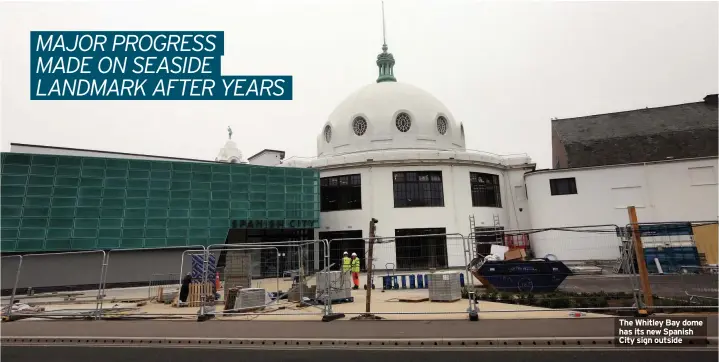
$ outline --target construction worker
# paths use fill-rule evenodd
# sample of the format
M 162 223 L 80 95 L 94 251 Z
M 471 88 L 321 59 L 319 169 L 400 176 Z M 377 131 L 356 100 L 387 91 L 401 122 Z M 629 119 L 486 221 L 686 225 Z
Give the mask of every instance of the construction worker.
M 344 272 L 348 272 L 348 274 L 351 270 L 351 260 L 347 251 L 346 250 L 343 254 L 342 265 L 342 271 Z
M 359 289 L 359 281 L 360 263 L 360 259 L 358 258 L 356 253 L 352 253 L 351 258 L 351 268 L 353 283 L 354 284 L 353 289 Z

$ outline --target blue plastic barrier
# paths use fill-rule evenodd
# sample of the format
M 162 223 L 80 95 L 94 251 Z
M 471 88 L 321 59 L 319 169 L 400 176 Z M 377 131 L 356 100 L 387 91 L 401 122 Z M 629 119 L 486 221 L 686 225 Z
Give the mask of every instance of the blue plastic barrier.
M 401 288 L 403 289 L 407 289 L 406 278 L 405 274 L 404 276 L 403 274 L 401 277 Z
M 463 287 L 465 286 L 465 281 L 464 274 L 460 273 L 460 286 Z
M 191 254 L 191 276 L 194 282 L 201 282 L 203 278 L 204 262 L 204 254 Z M 216 259 L 214 255 L 210 253 L 208 261 L 208 271 L 207 280 L 213 282 L 214 282 L 216 273 Z
M 415 289 L 415 275 L 409 275 L 409 283 L 410 289 Z
M 419 289 L 423 289 L 424 287 L 424 280 L 421 274 L 418 274 L 417 277 L 417 288 Z
M 424 282 L 425 288 L 428 288 L 429 286 L 429 279 L 428 274 L 425 274 L 424 277 Z

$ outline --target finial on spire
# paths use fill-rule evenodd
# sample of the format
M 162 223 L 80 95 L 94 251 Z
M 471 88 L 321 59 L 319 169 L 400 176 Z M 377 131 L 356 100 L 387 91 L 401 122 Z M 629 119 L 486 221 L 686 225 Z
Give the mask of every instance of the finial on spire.
M 382 17 L 383 35 L 383 50 L 387 51 L 386 50 L 386 27 L 385 18 L 384 5 L 384 1 L 381 2 L 382 6 Z
M 233 138 L 232 137 L 233 132 L 230 126 L 227 127 L 227 128 L 229 139 Z
M 379 76 L 377 80 L 378 83 L 390 81 L 391 82 L 396 82 L 393 71 L 393 67 L 395 63 L 394 58 L 392 54 L 387 52 L 388 48 L 386 40 L 386 28 L 384 6 L 384 1 L 382 1 L 382 18 L 383 36 L 383 40 L 382 53 L 378 55 L 376 63 L 379 68 Z

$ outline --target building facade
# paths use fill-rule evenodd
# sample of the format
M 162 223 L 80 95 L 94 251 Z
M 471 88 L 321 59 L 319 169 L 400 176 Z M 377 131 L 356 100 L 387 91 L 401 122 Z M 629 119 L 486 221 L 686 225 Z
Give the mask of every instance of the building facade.
M 504 227 L 529 228 L 523 173 L 533 170 L 535 166 L 527 155 L 502 156 L 466 150 L 464 126 L 438 99 L 422 89 L 397 81 L 394 75 L 394 58 L 385 44 L 377 60 L 380 75 L 375 83 L 365 86 L 347 97 L 330 115 L 317 138 L 317 158 L 312 160 L 290 159 L 283 162 L 284 166 L 307 167 L 320 170 L 321 215 L 318 237 L 324 239 L 344 239 L 331 243 L 331 260 L 339 260 L 343 251 L 354 251 L 361 255 L 365 254 L 370 218 L 378 219 L 378 236 L 398 238 L 392 243 L 378 245 L 374 255 L 375 268 L 415 269 L 465 266 L 466 262 L 464 251 L 464 238 L 473 233 L 468 216 L 473 215 L 478 229 Z
M 717 205 L 717 156 L 693 159 L 671 160 L 634 164 L 533 171 L 524 176 L 528 198 L 528 213 L 532 227 L 538 229 L 565 226 L 598 225 L 610 225 L 625 226 L 628 222 L 627 206 L 635 206 L 638 220 L 644 223 L 691 222 L 716 221 L 719 216 Z M 610 238 L 579 241 L 568 247 L 555 240 L 544 238 L 542 234 L 532 235 L 531 244 L 537 255 L 553 254 L 562 260 L 607 260 L 619 257 L 619 250 L 611 245 L 598 245 L 598 243 L 613 243 Z
M 619 241 L 614 229 L 628 223 L 627 206 L 636 206 L 640 222 L 653 223 L 717 220 L 717 118 L 716 95 L 708 96 L 700 103 L 552 121 L 552 144 L 556 170 L 535 170 L 535 165 L 527 155 L 500 156 L 466 150 L 464 125 L 434 96 L 414 86 L 398 82 L 394 75 L 394 58 L 385 45 L 377 60 L 379 75 L 376 83 L 365 86 L 347 97 L 329 116 L 317 138 L 317 158 L 311 160 L 292 158 L 282 163 L 286 166 L 307 167 L 320 170 L 321 214 L 317 238 L 338 240 L 331 245 L 332 260 L 339 260 L 343 251 L 366 252 L 370 218 L 378 219 L 378 238 L 397 238 L 391 243 L 376 246 L 374 266 L 378 268 L 417 269 L 440 267 L 458 267 L 466 265 L 462 235 L 479 243 L 505 241 L 507 237 L 521 237 L 530 245 L 536 256 L 552 255 L 563 260 L 614 260 L 620 256 Z M 501 230 L 499 237 L 492 230 Z
M 566 119 L 552 119 L 552 144 L 553 168 L 573 168 L 660 161 L 671 159 L 688 159 L 706 157 L 716 157 L 719 152 L 717 94 L 707 96 L 700 102 L 653 108 L 649 108 Z
M 356 252 L 365 262 L 370 219 L 378 219 L 374 267 L 380 269 L 420 270 L 466 266 L 465 240 L 480 244 L 506 240 L 506 235 L 526 237 L 537 257 L 552 255 L 562 260 L 612 260 L 619 257 L 619 242 L 613 227 L 627 225 L 627 206 L 635 206 L 641 223 L 708 221 L 717 220 L 717 111 L 715 94 L 699 103 L 552 121 L 553 170 L 538 170 L 527 154 L 499 155 L 466 149 L 465 124 L 431 93 L 396 80 L 394 70 L 395 60 L 385 43 L 376 61 L 379 73 L 377 80 L 351 94 L 332 111 L 317 136 L 317 158 L 285 158 L 285 151 L 265 149 L 245 161 L 228 127 L 229 137 L 214 162 L 19 144 L 12 144 L 10 153 L 2 153 L 2 256 L 82 251 L 86 254 L 25 258 L 19 287 L 97 286 L 100 267 L 102 251 L 113 250 L 107 280 L 109 286 L 148 282 L 152 274 L 177 274 L 183 251 L 207 245 L 318 239 L 331 240 L 330 259 L 336 264 L 344 251 Z M 17 262 L 9 259 L 2 262 L 2 289 L 13 283 Z M 323 250 L 311 249 L 314 270 L 320 270 Z M 582 228 L 570 237 L 544 232 L 564 228 Z
M 2 153 L 1 203 L 2 207 L 2 255 L 84 251 L 85 255 L 63 256 L 26 257 L 23 262 L 24 273 L 19 287 L 71 286 L 97 283 L 97 276 L 86 271 L 99 268 L 100 250 L 114 250 L 107 281 L 109 285 L 149 281 L 151 275 L 161 273 L 178 273 L 182 250 L 217 244 L 251 242 L 269 233 L 280 240 L 311 239 L 319 223 L 319 174 L 317 170 L 258 166 L 223 162 L 197 162 L 193 160 L 168 160 L 152 156 L 110 155 L 87 150 L 78 150 L 82 156 L 68 155 L 73 151 L 64 149 L 61 155 L 51 153 L 57 150 L 35 147 L 33 153 Z M 14 269 L 18 266 L 4 260 L 2 277 L 3 289 L 14 281 Z M 142 251 L 161 248 L 173 248 L 169 250 Z

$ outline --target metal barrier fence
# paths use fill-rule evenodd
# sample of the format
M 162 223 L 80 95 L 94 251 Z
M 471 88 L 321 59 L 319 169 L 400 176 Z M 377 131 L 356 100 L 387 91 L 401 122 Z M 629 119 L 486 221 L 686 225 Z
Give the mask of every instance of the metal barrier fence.
M 23 316 L 63 317 L 98 318 L 103 294 L 102 288 L 106 265 L 107 252 L 100 250 L 94 251 L 85 251 L 22 255 L 16 271 L 15 280 L 8 305 L 2 311 L 3 317 L 8 319 L 21 312 Z M 67 263 L 74 263 L 76 280 L 76 285 L 89 287 L 97 284 L 97 291 L 96 295 L 84 296 L 85 293 L 77 292 L 78 286 L 69 287 L 62 284 L 57 277 L 57 268 L 67 268 Z M 69 301 L 75 302 L 95 303 L 95 308 L 50 308 L 53 310 L 45 311 L 47 307 Z M 23 302 L 28 300 L 45 299 L 42 303 L 26 303 L 35 305 L 23 310 L 13 310 L 13 304 L 19 301 L 18 292 L 28 293 L 21 298 Z M 23 288 L 18 288 L 23 282 L 23 275 L 29 275 L 31 280 L 41 280 L 43 285 L 39 286 L 29 285 Z M 63 260 L 58 263 L 46 263 L 48 257 L 66 256 L 70 260 Z M 97 260 L 85 260 L 89 258 L 72 258 L 81 255 L 90 255 L 97 254 Z M 92 272 L 93 266 L 99 267 L 98 275 Z M 49 288 L 53 289 L 53 294 L 42 293 Z M 14 258 L 14 256 L 2 258 Z
M 671 272 L 649 274 L 649 279 L 654 297 L 654 307 L 643 306 L 634 259 L 634 242 L 627 228 L 614 225 L 519 230 L 477 230 L 466 237 L 460 234 L 406 235 L 373 238 L 373 260 L 368 260 L 370 238 L 266 242 L 184 247 L 180 255 L 179 274 L 166 270 L 144 274 L 149 283 L 137 290 L 106 289 L 107 283 L 119 280 L 118 274 L 128 271 L 111 268 L 113 260 L 122 266 L 123 250 L 49 254 L 62 256 L 66 263 L 72 263 L 75 254 L 97 253 L 100 270 L 96 296 L 84 297 L 96 307 L 91 310 L 76 309 L 72 312 L 56 308 L 35 315 L 94 318 L 110 318 L 141 315 L 148 317 L 212 316 L 228 319 L 235 317 L 273 319 L 313 318 L 341 313 L 350 316 L 365 314 L 367 288 L 374 288 L 370 302 L 370 313 L 392 319 L 442 318 L 465 319 L 474 312 L 490 318 L 503 314 L 514 319 L 524 316 L 555 317 L 577 316 L 586 313 L 632 313 L 641 308 L 661 311 L 714 310 L 718 309 L 716 268 L 686 265 Z M 200 254 L 202 263 L 200 283 L 214 283 L 216 275 L 210 275 L 210 254 L 217 259 L 216 269 L 222 283 L 219 301 L 213 288 L 199 289 L 199 305 L 184 308 L 156 305 L 144 307 L 117 307 L 103 308 L 103 303 L 131 295 L 152 298 L 161 286 L 178 287 L 189 266 L 189 254 Z M 29 260 L 48 254 L 3 257 L 3 262 L 18 259 L 13 289 L 10 304 L 21 289 L 23 272 L 38 276 Z M 351 273 L 342 273 L 342 252 L 358 253 L 362 265 L 356 290 Z M 228 290 L 241 285 L 248 293 L 255 290 L 254 301 L 230 302 Z M 493 253 L 511 259 L 513 253 L 530 261 L 504 263 L 505 267 L 499 268 L 486 256 Z M 133 250 L 151 258 L 153 251 L 179 248 Z M 248 283 L 240 285 L 237 275 L 249 276 Z M 366 270 L 371 264 L 373 271 L 372 280 L 368 280 Z M 559 260 L 568 270 L 565 274 L 562 267 L 551 262 Z M 237 267 L 243 259 L 246 266 Z
M 156 253 L 163 252 L 182 251 L 181 255 L 180 270 L 180 279 L 182 276 L 182 268 L 187 251 L 198 251 L 206 256 L 206 247 L 202 245 L 190 245 L 188 246 L 154 248 L 132 249 L 116 249 L 108 251 L 104 263 L 104 271 L 100 289 L 103 296 L 100 301 L 97 311 L 97 318 L 100 319 L 106 317 L 115 318 L 119 316 L 133 316 L 139 314 L 147 316 L 153 316 L 158 314 L 150 312 L 139 312 L 135 306 L 129 306 L 121 308 L 115 308 L 115 305 L 109 308 L 104 308 L 104 301 L 116 299 L 134 300 L 140 295 L 133 290 L 114 290 L 112 296 L 108 296 L 106 292 L 106 287 L 109 273 L 113 264 L 111 262 L 114 255 L 116 260 L 130 253 L 142 253 L 131 256 L 136 257 L 140 257 L 144 256 L 148 258 L 154 257 Z M 126 273 L 126 270 L 120 270 L 118 275 L 114 278 L 121 278 L 122 273 Z M 188 313 L 176 313 L 176 315 L 195 315 Z M 164 312 L 159 315 L 167 315 Z
M 357 277 L 353 275 L 351 286 L 347 280 L 336 287 L 343 290 L 354 289 L 366 290 L 369 286 L 377 290 L 380 294 L 374 293 L 370 304 L 371 314 L 378 315 L 467 314 L 465 302 L 444 304 L 441 308 L 436 304 L 421 303 L 427 300 L 427 282 L 436 274 L 443 278 L 452 278 L 451 282 L 457 281 L 456 288 L 452 282 L 437 292 L 444 293 L 447 300 L 458 301 L 463 299 L 459 282 L 467 280 L 466 267 L 466 239 L 461 233 L 454 234 L 400 235 L 392 237 L 374 237 L 373 242 L 373 260 L 368 260 L 370 238 L 350 238 L 329 240 L 328 247 L 332 255 L 342 255 L 343 250 L 336 250 L 338 246 L 351 247 L 360 259 L 361 271 Z M 366 313 L 366 295 L 364 291 L 351 293 L 351 297 L 346 298 L 346 290 L 339 298 L 327 298 L 327 302 L 332 305 L 327 311 L 351 315 L 361 315 Z M 366 270 L 371 262 L 373 273 L 371 281 L 367 279 Z M 331 261 L 336 265 L 343 265 L 341 259 Z M 440 274 L 444 271 L 453 271 L 453 273 Z
M 161 291 L 164 293 L 170 288 L 179 290 L 180 286 L 178 282 L 181 278 L 181 274 L 175 273 L 154 273 L 149 277 L 148 294 L 147 298 L 150 300 L 158 299 L 158 296 Z
M 10 260 L 17 259 L 17 266 L 15 270 L 14 277 L 14 282 L 12 287 L 11 294 L 9 299 L 3 298 L 3 301 L 7 300 L 7 303 L 3 303 L 4 305 L 0 308 L 5 316 L 5 314 L 9 316 L 12 314 L 12 306 L 15 300 L 15 295 L 17 290 L 22 264 L 23 257 L 20 255 L 15 255 L 11 256 L 6 256 L 0 257 L 0 265 L 4 265 L 6 263 L 1 260 Z
M 327 250 L 327 240 L 304 240 L 298 241 L 263 242 L 235 245 L 221 244 L 208 246 L 208 252 L 221 251 L 219 272 L 223 276 L 224 284 L 225 306 L 220 310 L 214 310 L 212 314 L 223 317 L 242 316 L 258 316 L 294 315 L 303 316 L 314 315 L 323 316 L 326 306 L 317 301 L 317 285 L 315 277 L 325 267 Z M 246 288 L 231 294 L 230 289 L 237 286 Z M 274 293 L 267 293 L 273 286 L 275 290 Z M 204 307 L 200 313 L 205 313 Z

